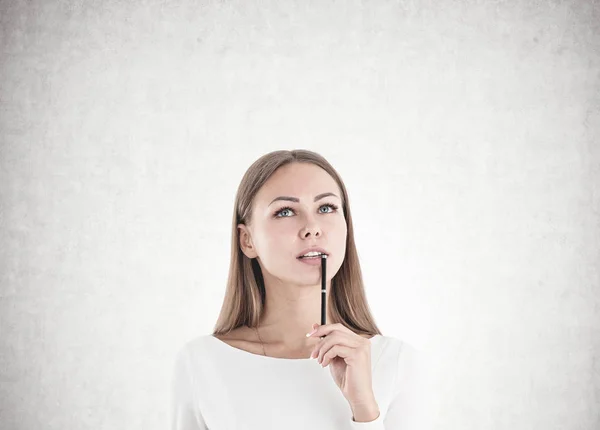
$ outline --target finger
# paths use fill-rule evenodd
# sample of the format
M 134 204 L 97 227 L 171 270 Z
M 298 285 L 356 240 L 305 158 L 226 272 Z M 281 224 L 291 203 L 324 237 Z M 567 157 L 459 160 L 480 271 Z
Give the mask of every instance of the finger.
M 340 357 L 345 360 L 350 359 L 356 352 L 356 348 L 354 348 L 342 345 L 334 345 L 323 357 L 321 364 L 322 367 L 326 367 L 335 357 Z
M 336 323 L 333 324 L 318 325 L 316 329 L 311 334 L 307 334 L 307 337 L 322 337 L 327 335 L 334 331 L 339 331 L 354 334 L 352 331 L 340 323 Z
M 325 353 L 321 361 L 322 368 L 331 363 L 336 357 L 341 357 L 347 365 L 351 366 L 365 359 L 369 361 L 371 352 L 370 347 L 370 343 L 365 343 L 363 344 L 359 342 L 359 345 L 355 347 L 344 345 L 335 345 Z
M 339 331 L 335 331 L 319 342 L 313 351 L 311 356 L 315 355 L 320 363 L 324 356 L 333 346 L 338 345 L 346 346 L 354 348 L 361 346 L 361 338 L 353 334 L 349 334 Z
M 318 342 L 310 356 L 315 356 L 318 362 L 320 363 L 324 355 L 331 347 L 337 343 L 341 343 L 340 338 L 341 332 L 332 333 Z

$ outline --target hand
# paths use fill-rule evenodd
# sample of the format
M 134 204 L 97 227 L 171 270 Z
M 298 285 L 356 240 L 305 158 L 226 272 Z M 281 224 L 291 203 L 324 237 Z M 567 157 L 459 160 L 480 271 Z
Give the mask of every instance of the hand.
M 311 354 L 311 358 L 316 357 L 323 368 L 330 365 L 330 371 L 337 385 L 352 407 L 362 407 L 376 405 L 372 384 L 371 357 L 371 344 L 369 340 L 353 332 L 341 324 L 337 323 L 323 325 L 313 324 L 315 329 L 311 337 L 325 336 L 317 345 Z

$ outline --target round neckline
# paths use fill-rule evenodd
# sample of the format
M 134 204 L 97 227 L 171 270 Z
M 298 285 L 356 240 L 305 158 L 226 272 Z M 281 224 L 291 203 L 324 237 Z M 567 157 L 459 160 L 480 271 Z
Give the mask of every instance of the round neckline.
M 264 359 L 273 361 L 284 362 L 310 362 L 314 360 L 310 358 L 287 358 L 266 356 L 262 354 L 258 354 L 235 347 L 219 339 L 212 334 L 207 336 L 211 338 L 217 343 L 222 345 L 225 349 L 237 351 L 238 354 L 248 356 L 253 356 L 258 358 L 256 359 Z M 374 338 L 379 338 L 383 335 L 376 334 L 368 339 L 373 343 Z

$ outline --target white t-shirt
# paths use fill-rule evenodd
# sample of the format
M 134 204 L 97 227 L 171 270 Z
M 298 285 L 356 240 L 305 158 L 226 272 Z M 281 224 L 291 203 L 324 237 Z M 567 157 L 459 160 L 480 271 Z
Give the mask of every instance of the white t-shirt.
M 268 429 L 287 430 L 430 430 L 430 424 L 426 381 L 428 377 L 425 355 L 409 344 L 391 336 L 376 335 L 370 339 L 373 391 L 380 411 L 379 418 L 369 422 L 355 422 L 348 402 L 335 382 L 328 367 L 321 367 L 317 360 L 276 358 L 256 354 L 234 347 L 211 335 L 203 335 L 188 341 L 176 355 L 172 380 L 170 429 L 175 430 L 264 430 Z

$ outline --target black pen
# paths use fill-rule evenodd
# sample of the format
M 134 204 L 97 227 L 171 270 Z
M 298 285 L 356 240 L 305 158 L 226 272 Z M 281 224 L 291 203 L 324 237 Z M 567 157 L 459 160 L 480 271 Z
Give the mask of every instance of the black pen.
M 326 263 L 327 255 L 323 254 L 321 256 L 321 287 L 322 285 L 321 292 L 321 325 L 326 325 Z M 325 336 L 321 336 L 322 340 Z

